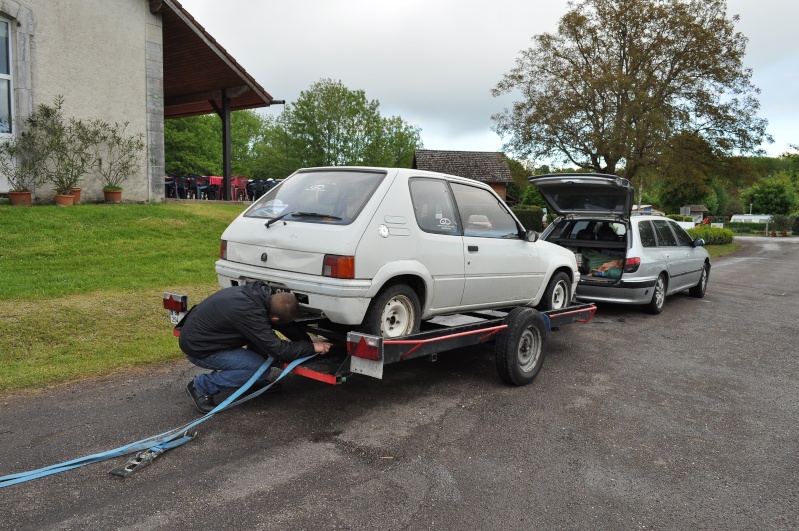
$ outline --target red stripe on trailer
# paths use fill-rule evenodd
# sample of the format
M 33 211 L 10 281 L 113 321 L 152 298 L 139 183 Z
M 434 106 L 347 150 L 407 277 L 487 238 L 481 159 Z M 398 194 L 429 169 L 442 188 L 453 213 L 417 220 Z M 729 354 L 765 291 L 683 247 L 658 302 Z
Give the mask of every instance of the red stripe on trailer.
M 420 340 L 383 340 L 384 345 L 392 344 L 397 345 L 416 345 L 411 349 L 402 355 L 401 359 L 404 360 L 412 353 L 423 345 L 435 342 L 466 336 L 478 334 L 486 334 L 478 340 L 481 342 L 484 341 L 492 336 L 497 334 L 500 330 L 506 329 L 508 325 L 504 324 L 498 326 L 480 329 L 428 339 Z
M 327 374 L 316 371 L 301 366 L 297 366 L 290 371 L 298 375 L 333 385 L 338 383 L 336 375 Z M 284 363 L 282 368 L 286 368 L 289 365 Z

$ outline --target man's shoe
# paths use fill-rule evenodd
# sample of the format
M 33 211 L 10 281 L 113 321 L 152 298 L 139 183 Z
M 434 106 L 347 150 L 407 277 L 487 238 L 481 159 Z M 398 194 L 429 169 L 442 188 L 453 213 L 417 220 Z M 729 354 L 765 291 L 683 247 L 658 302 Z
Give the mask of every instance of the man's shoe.
M 196 408 L 202 413 L 210 413 L 216 406 L 212 395 L 201 395 L 194 386 L 194 381 L 192 378 L 186 387 L 186 391 L 192 399 Z

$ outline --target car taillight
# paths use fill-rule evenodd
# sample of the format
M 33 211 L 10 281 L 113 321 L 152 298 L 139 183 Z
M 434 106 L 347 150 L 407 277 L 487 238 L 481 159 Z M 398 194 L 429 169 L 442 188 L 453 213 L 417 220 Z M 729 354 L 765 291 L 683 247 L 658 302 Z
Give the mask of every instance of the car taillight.
M 220 259 L 225 260 L 227 259 L 227 241 L 225 240 L 221 240 L 220 244 L 220 248 L 219 255 Z
M 623 271 L 626 273 L 633 273 L 637 271 L 639 267 L 641 262 L 640 258 L 635 257 L 625 259 L 625 265 Z
M 324 255 L 322 276 L 344 279 L 352 279 L 355 277 L 354 272 L 354 256 Z

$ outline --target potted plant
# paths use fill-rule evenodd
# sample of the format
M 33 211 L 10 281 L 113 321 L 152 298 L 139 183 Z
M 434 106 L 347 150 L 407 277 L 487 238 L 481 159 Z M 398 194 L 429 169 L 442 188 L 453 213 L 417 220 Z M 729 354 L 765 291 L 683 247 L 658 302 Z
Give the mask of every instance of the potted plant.
M 9 197 L 13 206 L 30 206 L 36 186 L 43 184 L 45 177 L 43 169 L 43 162 L 46 157 L 46 148 L 43 144 L 41 136 L 36 136 L 36 131 L 31 129 L 26 133 L 15 137 L 0 144 L 0 171 L 6 178 L 10 185 Z
M 781 236 L 786 237 L 788 236 L 788 232 L 787 232 L 791 225 L 791 220 L 789 216 L 783 215 L 773 215 L 773 228 L 776 233 L 780 233 Z
M 72 204 L 74 200 L 73 189 L 78 187 L 78 183 L 94 164 L 94 158 L 90 150 L 97 140 L 97 132 L 89 125 L 73 118 L 65 119 L 62 111 L 63 97 L 57 96 L 52 106 L 40 104 L 28 121 L 29 131 L 38 141 L 43 150 L 42 159 L 43 179 L 53 185 L 56 193 L 56 203 L 63 206 Z
M 122 195 L 122 183 L 140 170 L 140 155 L 144 150 L 144 144 L 143 135 L 129 135 L 125 133 L 129 122 L 109 124 L 103 121 L 96 121 L 92 125 L 97 132 L 98 140 L 95 150 L 96 166 L 96 172 L 99 178 L 104 185 L 103 192 L 107 203 L 120 203 Z

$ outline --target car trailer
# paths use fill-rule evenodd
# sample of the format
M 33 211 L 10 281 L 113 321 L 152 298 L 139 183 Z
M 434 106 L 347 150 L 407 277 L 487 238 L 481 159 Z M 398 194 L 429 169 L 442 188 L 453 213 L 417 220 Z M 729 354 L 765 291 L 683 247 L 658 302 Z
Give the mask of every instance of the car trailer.
M 385 338 L 353 331 L 347 331 L 323 317 L 304 317 L 294 321 L 311 335 L 321 337 L 335 345 L 327 355 L 315 357 L 293 368 L 292 373 L 333 385 L 344 383 L 351 374 L 360 374 L 382 379 L 384 365 L 422 357 L 435 360 L 438 353 L 475 345 L 488 345 L 493 343 L 497 370 L 501 379 L 507 384 L 519 386 L 531 383 L 542 366 L 546 351 L 548 334 L 566 324 L 590 321 L 596 310 L 595 304 L 578 304 L 560 309 L 541 312 L 529 307 L 516 307 L 505 310 L 486 310 L 435 318 L 422 323 L 420 332 L 396 338 Z M 187 310 L 187 296 L 168 292 L 164 296 L 164 307 L 170 310 L 170 320 L 176 324 Z

